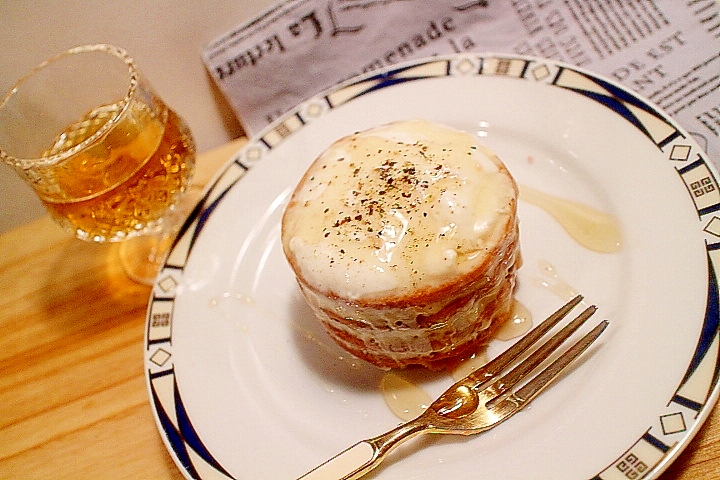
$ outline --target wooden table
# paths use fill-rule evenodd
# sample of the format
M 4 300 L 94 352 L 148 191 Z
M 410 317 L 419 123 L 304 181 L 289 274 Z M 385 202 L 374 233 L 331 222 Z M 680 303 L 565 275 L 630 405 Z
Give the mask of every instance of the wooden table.
M 118 264 L 116 245 L 96 245 L 73 239 L 46 217 L 0 235 L 0 479 L 80 478 L 183 479 L 164 447 L 154 421 L 146 390 L 143 367 L 143 343 L 145 315 L 151 288 L 129 281 Z M 665 480 L 720 479 L 720 409 L 716 408 L 708 421 L 687 449 L 661 478 Z M 202 185 L 244 143 L 240 139 L 200 156 L 196 181 Z

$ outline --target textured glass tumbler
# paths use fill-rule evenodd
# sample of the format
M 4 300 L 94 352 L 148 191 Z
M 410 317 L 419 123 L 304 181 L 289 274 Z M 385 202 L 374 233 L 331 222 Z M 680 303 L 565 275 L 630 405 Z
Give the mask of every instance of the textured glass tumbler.
M 53 218 L 62 226 L 80 239 L 97 242 L 123 241 L 120 250 L 126 271 L 133 279 L 146 283 L 152 282 L 169 243 L 166 238 L 172 235 L 173 213 L 189 183 L 195 164 L 195 146 L 189 129 L 183 120 L 165 104 L 141 75 L 134 61 L 125 50 L 110 45 L 98 44 L 77 47 L 50 58 L 17 82 L 0 104 L 0 159 L 11 166 L 35 191 Z

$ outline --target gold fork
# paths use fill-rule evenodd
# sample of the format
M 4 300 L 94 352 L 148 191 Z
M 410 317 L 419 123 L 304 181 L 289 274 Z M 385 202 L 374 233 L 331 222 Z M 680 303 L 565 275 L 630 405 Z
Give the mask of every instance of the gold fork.
M 605 319 L 531 379 L 515 390 L 527 376 L 534 371 L 598 309 L 594 306 L 590 306 L 532 353 L 502 376 L 519 358 L 582 301 L 582 296 L 578 295 L 545 320 L 503 353 L 484 366 L 476 370 L 450 387 L 418 417 L 376 437 L 358 442 L 301 477 L 302 480 L 350 480 L 359 478 L 378 466 L 392 449 L 407 440 L 422 433 L 436 433 L 470 435 L 487 431 L 521 410 L 545 388 L 549 385 L 602 334 L 609 322 Z

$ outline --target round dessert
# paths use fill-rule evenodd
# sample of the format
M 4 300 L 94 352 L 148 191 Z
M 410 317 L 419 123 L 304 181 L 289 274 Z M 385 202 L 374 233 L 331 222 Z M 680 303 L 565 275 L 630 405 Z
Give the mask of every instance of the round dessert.
M 282 247 L 308 303 L 331 337 L 347 351 L 383 369 L 420 365 L 436 370 L 485 344 L 512 314 L 516 272 L 520 264 L 516 183 L 502 162 L 472 135 L 425 121 L 415 120 L 397 122 L 363 131 L 336 141 L 315 160 L 296 187 L 282 219 Z

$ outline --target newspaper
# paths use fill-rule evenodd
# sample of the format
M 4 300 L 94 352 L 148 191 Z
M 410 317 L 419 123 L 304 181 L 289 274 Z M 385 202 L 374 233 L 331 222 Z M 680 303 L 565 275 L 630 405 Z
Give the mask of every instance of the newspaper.
M 456 52 L 483 52 L 523 54 L 554 59 L 586 68 L 619 82 L 659 105 L 693 135 L 720 168 L 720 3 L 716 0 L 287 0 L 277 4 L 255 19 L 222 36 L 203 49 L 202 57 L 209 72 L 230 103 L 247 133 L 253 135 L 295 105 L 343 80 L 412 59 Z

